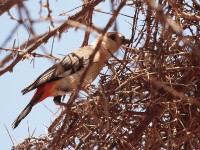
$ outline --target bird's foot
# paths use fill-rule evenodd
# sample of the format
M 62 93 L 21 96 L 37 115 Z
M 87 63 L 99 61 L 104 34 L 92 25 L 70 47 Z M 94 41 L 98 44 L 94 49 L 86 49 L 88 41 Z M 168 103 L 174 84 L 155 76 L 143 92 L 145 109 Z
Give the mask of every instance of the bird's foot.
M 62 96 L 55 96 L 53 100 L 55 104 L 61 106 L 66 107 L 67 104 L 62 102 L 61 101 Z M 65 95 L 63 98 L 64 100 Z
M 62 96 L 55 96 L 53 100 L 55 104 L 66 108 L 67 107 L 69 107 L 73 104 L 74 100 L 74 94 L 71 94 L 71 95 L 67 103 L 61 102 L 64 100 L 65 96 L 64 94 L 62 101 L 61 100 Z

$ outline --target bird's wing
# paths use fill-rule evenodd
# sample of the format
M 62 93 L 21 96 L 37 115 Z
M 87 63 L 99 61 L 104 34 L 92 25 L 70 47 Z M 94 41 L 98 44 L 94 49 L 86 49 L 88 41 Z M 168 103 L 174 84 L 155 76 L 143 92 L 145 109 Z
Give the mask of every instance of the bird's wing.
M 58 80 L 64 77 L 64 76 L 73 74 L 88 66 L 89 62 L 89 59 L 93 51 L 90 45 L 85 47 L 83 47 L 71 53 L 66 56 L 58 63 L 54 65 L 47 70 L 42 74 L 30 85 L 23 90 L 22 91 L 23 94 L 25 94 L 30 91 L 37 88 L 42 85 L 48 82 L 50 82 Z

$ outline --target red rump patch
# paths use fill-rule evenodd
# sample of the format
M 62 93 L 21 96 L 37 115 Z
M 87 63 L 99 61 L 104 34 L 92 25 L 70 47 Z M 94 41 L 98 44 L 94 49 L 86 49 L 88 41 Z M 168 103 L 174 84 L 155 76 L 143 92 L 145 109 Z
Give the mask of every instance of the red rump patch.
M 35 105 L 36 104 L 42 101 L 48 97 L 52 96 L 56 96 L 54 95 L 54 91 L 56 83 L 54 82 L 49 82 L 51 83 L 46 83 L 43 85 L 37 88 L 37 90 L 33 97 L 31 101 L 35 101 Z

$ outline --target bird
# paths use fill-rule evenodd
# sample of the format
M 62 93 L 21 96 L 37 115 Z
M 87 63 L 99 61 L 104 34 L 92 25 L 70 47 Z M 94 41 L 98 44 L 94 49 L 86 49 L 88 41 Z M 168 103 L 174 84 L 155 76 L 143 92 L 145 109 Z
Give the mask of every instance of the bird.
M 74 93 L 75 89 L 76 91 L 81 81 L 81 87 L 83 88 L 93 82 L 99 74 L 101 70 L 105 64 L 122 45 L 130 44 L 130 40 L 118 32 L 108 32 L 104 35 L 100 34 L 92 43 L 87 46 L 82 47 L 72 52 L 67 55 L 59 62 L 55 64 L 39 76 L 34 82 L 21 91 L 23 95 L 35 89 L 37 90 L 28 104 L 12 124 L 14 130 L 20 123 L 30 112 L 35 105 L 44 100 L 48 97 L 54 97 L 55 104 L 62 105 L 61 97 L 67 94 Z M 83 80 L 82 77 L 87 68 L 87 72 L 86 72 Z M 96 46 L 101 40 L 101 43 L 99 47 Z M 67 104 L 72 102 L 68 100 Z

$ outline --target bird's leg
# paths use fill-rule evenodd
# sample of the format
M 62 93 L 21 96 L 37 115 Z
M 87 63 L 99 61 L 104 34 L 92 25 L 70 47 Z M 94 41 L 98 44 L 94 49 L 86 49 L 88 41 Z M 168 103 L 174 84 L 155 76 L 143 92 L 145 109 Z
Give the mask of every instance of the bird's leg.
M 55 96 L 53 100 L 56 105 L 64 106 L 65 107 L 69 106 L 74 102 L 76 93 L 74 92 L 72 93 L 71 93 L 70 97 L 67 103 L 65 103 L 61 102 L 61 100 L 62 96 Z M 64 94 L 62 101 L 64 100 L 65 96 Z
M 82 86 L 81 91 L 82 91 L 89 95 L 88 92 L 89 91 L 87 87 L 85 87 L 83 88 Z
M 72 105 L 72 104 L 74 101 L 77 95 L 77 92 L 72 92 L 68 101 L 66 105 L 68 106 Z
M 62 102 L 63 102 L 66 96 L 67 95 L 63 95 Z
M 62 96 L 55 96 L 53 100 L 56 105 L 65 106 L 66 106 L 66 103 L 61 102 L 61 100 Z M 64 98 L 63 97 L 63 99 L 64 99 Z

